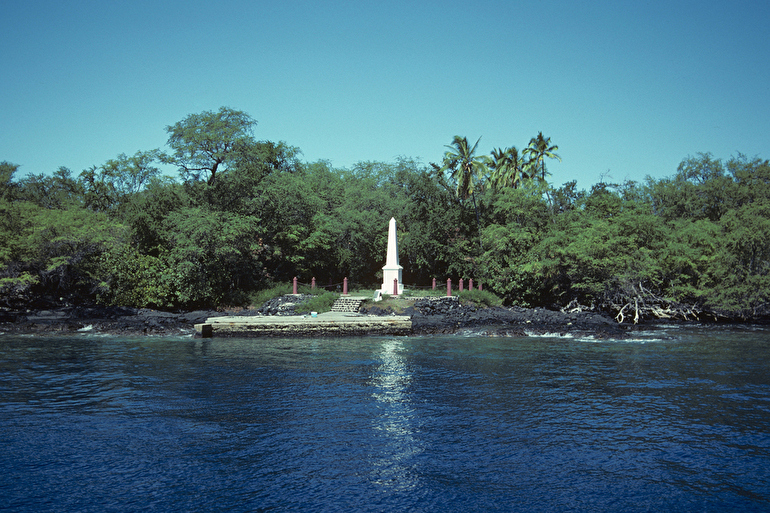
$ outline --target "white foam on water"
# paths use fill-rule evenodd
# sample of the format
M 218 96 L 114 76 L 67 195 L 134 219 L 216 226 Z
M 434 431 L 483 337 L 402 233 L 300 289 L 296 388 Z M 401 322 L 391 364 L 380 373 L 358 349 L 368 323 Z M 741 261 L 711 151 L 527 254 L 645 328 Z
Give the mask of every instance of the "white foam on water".
M 605 339 L 597 339 L 591 336 L 577 338 L 577 340 L 582 342 L 597 343 L 603 343 L 610 342 L 619 343 L 644 344 L 650 342 L 662 342 L 666 339 L 658 338 L 631 338 L 617 339 L 613 338 Z
M 525 331 L 525 333 L 528 337 L 545 338 L 552 338 L 571 339 L 575 339 L 574 335 L 567 333 L 563 334 L 559 333 L 536 333 Z

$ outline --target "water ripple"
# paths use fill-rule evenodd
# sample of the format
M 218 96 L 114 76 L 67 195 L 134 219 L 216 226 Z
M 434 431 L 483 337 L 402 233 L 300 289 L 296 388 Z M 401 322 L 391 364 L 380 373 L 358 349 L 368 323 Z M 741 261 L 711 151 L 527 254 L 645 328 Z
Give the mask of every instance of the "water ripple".
M 550 338 L 458 337 L 274 340 L 0 338 L 0 463 L 0 508 L 16 511 L 210 511 L 214 510 L 423 511 L 549 510 L 604 511 L 697 510 L 745 511 L 770 509 L 770 347 L 764 330 L 687 331 L 667 326 L 665 338 L 652 329 L 647 343 Z

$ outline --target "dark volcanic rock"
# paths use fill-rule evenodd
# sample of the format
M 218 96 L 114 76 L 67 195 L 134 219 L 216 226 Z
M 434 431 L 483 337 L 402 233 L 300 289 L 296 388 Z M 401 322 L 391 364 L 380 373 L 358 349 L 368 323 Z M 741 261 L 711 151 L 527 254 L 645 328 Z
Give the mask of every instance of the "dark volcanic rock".
M 190 335 L 195 333 L 194 325 L 204 323 L 208 318 L 224 316 L 293 315 L 295 306 L 310 297 L 288 295 L 268 301 L 261 308 L 232 311 L 201 310 L 189 312 L 173 312 L 121 307 L 73 307 L 49 308 L 32 311 L 0 310 L 0 333 L 71 333 L 81 331 L 122 335 Z M 528 334 L 569 333 L 594 336 L 598 338 L 622 338 L 627 336 L 631 328 L 618 324 L 608 316 L 595 312 L 567 313 L 539 308 L 503 307 L 480 308 L 460 304 L 456 297 L 418 299 L 403 314 L 411 317 L 413 334 L 447 334 L 467 329 L 492 336 L 523 336 Z M 394 315 L 391 311 L 372 304 L 360 312 L 372 315 Z
M 257 311 L 252 311 L 251 315 L 296 315 L 295 311 L 295 307 L 299 304 L 313 297 L 312 295 L 306 295 L 301 294 L 297 295 L 284 295 L 265 302 Z
M 386 309 L 381 308 L 376 305 L 369 307 L 363 307 L 359 309 L 359 313 L 367 315 L 382 316 L 390 315 L 394 315 L 394 312 L 390 309 L 386 308 Z
M 259 309 L 239 309 L 231 311 L 199 310 L 188 312 L 174 312 L 124 307 L 102 307 L 98 306 L 84 307 L 51 307 L 35 310 L 16 310 L 6 309 L 0 310 L 0 333 L 53 333 L 57 334 L 78 332 L 105 333 L 120 335 L 189 335 L 195 333 L 194 325 L 205 323 L 208 318 L 224 316 L 289 315 L 295 315 L 295 306 L 313 296 L 303 295 L 286 295 L 267 302 Z
M 628 327 L 617 323 L 607 316 L 596 313 L 566 313 L 538 308 L 532 309 L 517 307 L 506 308 L 500 307 L 480 308 L 458 305 L 444 313 L 443 306 L 425 310 L 416 305 L 421 311 L 412 316 L 413 330 L 414 334 L 450 333 L 462 329 L 473 328 L 490 335 L 523 336 L 529 334 L 544 334 L 548 333 L 563 334 L 569 333 L 594 336 L 600 338 L 622 338 L 628 336 Z
M 121 307 L 63 307 L 34 311 L 14 312 L 13 321 L 9 322 L 0 321 L 0 333 L 54 333 L 81 332 L 107 333 L 123 335 L 141 335 L 146 334 L 169 335 L 190 334 L 194 333 L 194 324 L 216 314 L 212 311 L 202 312 L 175 313 L 152 310 Z

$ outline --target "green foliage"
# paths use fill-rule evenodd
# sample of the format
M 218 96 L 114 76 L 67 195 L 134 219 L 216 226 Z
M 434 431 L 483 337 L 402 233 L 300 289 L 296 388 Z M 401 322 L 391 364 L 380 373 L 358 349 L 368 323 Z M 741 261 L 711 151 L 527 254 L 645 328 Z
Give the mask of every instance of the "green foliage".
M 705 303 L 715 309 L 736 312 L 746 317 L 770 313 L 770 242 L 770 198 L 746 204 L 737 209 L 727 212 L 721 219 L 723 245 L 719 248 L 710 271 L 707 275 L 714 286 Z
M 249 297 L 249 302 L 251 306 L 258 308 L 265 304 L 267 302 L 273 299 L 293 292 L 292 284 L 285 283 L 281 284 L 277 284 L 252 292 Z
M 520 156 L 517 148 L 513 146 L 504 150 L 500 149 L 493 150 L 489 163 L 489 167 L 494 170 L 491 177 L 492 182 L 495 187 L 499 189 L 504 189 L 510 187 L 514 189 L 520 187 L 523 181 L 530 178 L 528 163 L 522 155 Z
M 551 158 L 561 161 L 560 156 L 555 153 L 559 147 L 555 145 L 551 145 L 550 137 L 544 137 L 541 131 L 536 136 L 531 139 L 528 146 L 525 150 L 525 154 L 529 157 L 529 165 L 531 168 L 531 176 L 537 176 L 543 182 L 545 182 L 547 174 L 545 163 L 545 158 Z
M 471 304 L 477 306 L 493 307 L 502 305 L 502 299 L 498 297 L 494 294 L 486 290 L 472 289 L 474 290 L 465 290 L 457 294 L 462 304 Z
M 395 215 L 398 222 L 400 261 L 404 268 L 404 280 L 408 283 L 430 283 L 433 277 L 445 279 L 456 270 L 449 270 L 457 261 L 466 262 L 464 254 L 457 258 L 457 229 L 463 230 L 467 225 L 467 219 L 461 206 L 455 201 L 453 192 L 441 186 L 433 177 L 429 171 L 415 162 L 401 159 L 392 179 L 392 185 L 404 195 L 404 200 L 398 205 L 399 210 Z M 387 244 L 384 237 L 378 240 L 378 244 Z
M 290 279 L 340 282 L 346 276 L 352 285 L 380 287 L 390 216 L 397 219 L 400 256 L 405 282 L 425 286 L 435 279 L 470 277 L 483 282 L 491 297 L 471 300 L 492 305 L 499 296 L 507 304 L 558 306 L 574 301 L 609 308 L 630 298 L 641 288 L 663 298 L 746 318 L 770 313 L 770 162 L 740 155 L 723 162 L 706 153 L 684 159 L 673 176 L 659 180 L 594 185 L 589 191 L 578 191 L 574 180 L 556 189 L 547 183 L 546 159 L 560 159 L 550 139 L 539 133 L 521 153 L 513 145 L 484 156 L 463 137 L 455 136 L 439 167 L 400 157 L 393 163 L 362 161 L 348 169 L 334 169 L 329 162 L 301 163 L 298 150 L 282 142 L 256 141 L 252 135 L 256 121 L 243 112 L 225 108 L 191 115 L 167 128 L 169 152 L 150 151 L 125 154 L 81 172 L 76 180 L 66 167 L 48 175 L 31 175 L 15 180 L 19 165 L 0 162 L 0 300 L 19 303 L 42 297 L 63 297 L 114 304 L 168 308 L 254 304 L 291 291 Z M 159 175 L 156 161 L 177 165 L 184 182 Z
M 109 221 L 104 215 L 91 212 L 75 206 L 65 209 L 45 208 L 26 201 L 0 202 L 1 219 L 0 224 L 0 276 L 3 280 L 2 297 L 8 301 L 32 295 L 55 297 L 78 298 L 85 301 L 93 301 L 101 287 L 103 270 L 100 266 L 100 260 L 103 254 L 125 242 L 128 231 L 126 226 Z
M 679 166 L 674 178 L 664 179 L 652 184 L 651 193 L 656 212 L 668 221 L 681 218 L 719 220 L 726 211 L 735 206 L 735 182 L 725 175 L 721 161 L 712 159 L 711 154 L 699 154 L 698 158 L 688 157 Z
M 256 121 L 244 112 L 231 109 L 227 107 L 221 107 L 218 112 L 207 111 L 189 116 L 166 129 L 169 134 L 168 144 L 174 152 L 169 155 L 163 155 L 161 160 L 178 166 L 181 176 L 187 181 L 197 181 L 204 178 L 210 185 L 215 181 L 218 171 L 225 171 L 234 165 L 248 153 L 248 149 L 255 143 L 252 133 Z
M 140 253 L 136 248 L 126 244 L 102 255 L 100 265 L 103 270 L 104 281 L 97 299 L 99 303 L 118 306 L 125 305 L 146 308 L 170 308 L 176 306 L 177 293 L 169 277 L 173 276 L 171 267 L 166 259 Z
M 10 201 L 14 198 L 17 185 L 12 180 L 13 176 L 18 169 L 19 166 L 6 161 L 0 162 L 0 201 Z
M 248 298 L 244 291 L 255 289 L 264 277 L 264 248 L 261 242 L 261 229 L 254 219 L 225 212 L 213 212 L 200 208 L 187 208 L 173 213 L 166 218 L 168 243 L 169 247 L 167 257 L 170 269 L 170 280 L 176 295 L 175 304 L 187 306 L 240 305 L 248 302 Z
M 326 312 L 330 311 L 335 301 L 340 297 L 340 293 L 326 291 L 310 299 L 299 304 L 295 308 L 295 313 L 302 314 L 314 311 L 320 313 Z
M 480 260 L 480 267 L 482 275 L 488 278 L 489 285 L 509 302 L 523 305 L 538 304 L 548 288 L 550 281 L 541 281 L 539 262 L 534 262 L 532 254 L 549 232 L 551 221 L 550 210 L 543 196 L 543 185 L 529 182 L 520 188 L 503 190 L 495 199 L 490 222 L 481 234 L 485 251 Z
M 122 153 L 115 159 L 108 160 L 101 168 L 93 167 L 83 171 L 80 175 L 80 185 L 84 194 L 84 206 L 93 210 L 117 214 L 131 198 L 145 188 L 153 178 L 160 174 L 160 170 L 152 165 L 157 157 L 157 151 L 145 152 L 138 151 L 131 158 Z
M 132 239 L 141 253 L 149 254 L 158 257 L 162 251 L 170 249 L 170 239 L 168 231 L 175 229 L 166 222 L 168 217 L 175 213 L 192 206 L 191 201 L 184 187 L 169 178 L 160 178 L 154 177 L 149 182 L 145 189 L 132 197 L 123 214 L 124 222 L 131 226 L 132 232 Z
M 62 209 L 74 206 L 80 206 L 82 202 L 83 192 L 81 185 L 72 177 L 72 172 L 64 167 L 60 167 L 52 176 L 40 175 L 29 175 L 21 180 L 15 189 L 17 199 L 28 201 L 44 208 L 53 209 Z
M 447 145 L 448 150 L 444 155 L 443 164 L 439 171 L 443 173 L 448 172 L 455 183 L 457 196 L 463 201 L 467 200 L 474 192 L 476 183 L 485 176 L 488 171 L 485 158 L 476 154 L 480 138 L 471 148 L 466 137 L 455 136 L 451 145 Z

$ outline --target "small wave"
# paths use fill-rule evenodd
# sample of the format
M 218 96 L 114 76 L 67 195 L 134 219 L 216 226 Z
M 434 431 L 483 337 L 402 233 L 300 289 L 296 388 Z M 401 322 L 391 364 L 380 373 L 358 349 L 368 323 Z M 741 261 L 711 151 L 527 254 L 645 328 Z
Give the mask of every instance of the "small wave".
M 662 342 L 666 339 L 658 338 L 628 338 L 616 339 L 614 338 L 598 339 L 592 336 L 578 338 L 577 340 L 582 342 L 599 343 L 615 342 L 618 343 L 633 343 L 642 344 L 650 342 Z
M 93 330 L 94 328 L 92 324 L 87 325 L 77 330 L 79 332 L 87 332 Z
M 488 330 L 468 329 L 457 331 L 457 335 L 468 338 L 471 337 L 480 337 L 489 336 L 490 334 Z
M 575 338 L 573 334 L 567 333 L 545 332 L 547 333 L 536 333 L 528 331 L 525 331 L 525 333 L 528 337 L 547 338 L 554 338 L 571 339 Z

